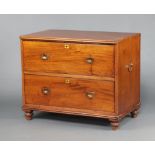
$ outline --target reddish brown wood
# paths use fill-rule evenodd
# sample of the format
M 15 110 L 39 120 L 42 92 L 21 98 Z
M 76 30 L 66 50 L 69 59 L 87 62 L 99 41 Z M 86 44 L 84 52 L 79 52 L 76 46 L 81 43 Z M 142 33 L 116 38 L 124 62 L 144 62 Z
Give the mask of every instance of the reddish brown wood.
M 124 111 L 128 111 L 132 107 L 131 98 L 131 72 L 128 71 L 128 65 L 130 64 L 131 60 L 131 54 L 130 39 L 129 37 L 120 42 L 116 45 L 117 47 L 117 51 L 115 51 L 118 56 L 117 71 L 116 76 L 117 80 L 116 85 L 117 89 L 116 89 L 118 96 L 117 95 L 118 103 L 118 113 L 120 114 L 124 112 Z
M 25 119 L 30 120 L 32 120 L 33 112 L 33 110 L 25 110 Z
M 124 112 L 125 111 L 129 111 L 140 104 L 140 36 L 139 34 L 135 35 L 137 36 L 129 37 L 116 45 L 117 49 L 115 52 L 116 55 L 118 55 L 118 64 L 116 64 L 117 71 L 115 81 L 117 81 L 115 84 L 116 92 L 118 101 L 116 100 L 118 103 L 118 113 L 120 114 Z M 133 64 L 132 71 L 129 71 L 129 64 Z M 117 93 L 118 91 L 118 95 Z
M 47 112 L 62 113 L 73 115 L 86 116 L 100 118 L 112 118 L 117 116 L 114 112 L 110 112 L 104 111 L 104 112 L 100 110 L 98 111 L 91 110 L 87 109 L 81 109 L 73 108 L 63 107 L 49 106 L 45 105 L 29 104 L 24 104 L 23 106 L 23 110 L 31 109 L 36 110 Z
M 139 108 L 135 109 L 135 110 L 131 112 L 131 116 L 132 118 L 136 118 L 139 112 Z
M 133 65 L 133 71 L 131 73 L 131 104 L 134 106 L 140 103 L 140 35 L 138 35 L 131 38 L 131 57 Z
M 72 42 L 89 43 L 107 43 L 114 44 L 118 42 L 129 36 L 133 36 L 137 34 L 138 33 L 132 33 L 108 32 L 90 31 L 86 31 L 68 30 L 45 30 L 40 32 L 34 33 L 27 35 L 22 35 L 20 38 L 23 40 L 31 40 L 48 41 L 53 41 Z
M 22 101 L 24 105 L 25 103 L 25 98 L 24 85 L 25 87 L 24 80 L 24 67 L 23 63 L 24 65 L 23 60 L 24 62 L 23 57 L 23 52 L 24 54 L 23 47 L 23 43 L 20 39 L 21 51 L 21 61 L 22 69 L 21 67 L 22 77 Z
M 115 118 L 110 118 L 109 120 L 111 124 L 113 130 L 117 130 L 119 127 L 120 122 L 119 124 L 119 118 L 117 117 L 113 117 Z
M 66 44 L 69 46 L 66 50 L 65 45 L 67 45 L 63 43 L 43 42 L 25 41 L 23 42 L 24 54 L 23 52 L 24 58 L 24 70 L 28 71 L 47 72 L 66 74 L 93 75 L 98 76 L 113 77 L 114 75 L 114 46 L 110 45 L 101 45 L 79 44 Z M 47 60 L 42 60 L 42 58 L 41 58 L 43 54 L 48 57 Z M 90 64 L 86 61 L 90 58 L 94 61 Z
M 38 75 L 42 76 L 57 77 L 72 78 L 80 79 L 84 79 L 97 80 L 112 81 L 113 81 L 114 83 L 115 79 L 114 77 L 108 77 L 94 76 L 79 75 L 65 74 L 51 73 L 42 72 L 38 72 L 24 71 L 24 74 L 31 75 Z
M 103 81 L 87 80 L 71 78 L 49 77 L 43 76 L 25 75 L 25 90 L 26 104 L 36 104 L 49 106 L 64 107 L 82 109 L 87 109 L 91 110 L 100 111 L 114 112 L 114 83 L 109 81 Z M 47 88 L 48 94 L 44 95 L 42 91 L 43 91 L 44 88 Z M 88 98 L 90 97 L 87 95 L 92 95 L 92 98 Z M 68 83 L 65 82 L 67 81 Z
M 21 36 L 22 61 L 23 93 L 23 109 L 25 112 L 25 117 L 28 119 L 32 119 L 32 114 L 33 110 L 37 110 L 60 113 L 88 116 L 106 118 L 110 121 L 113 129 L 118 128 L 120 120 L 130 112 L 132 117 L 136 117 L 140 106 L 140 33 L 119 33 L 79 31 L 65 31 L 51 30 L 47 31 L 36 33 L 29 35 Z M 46 60 L 41 60 L 41 56 L 45 59 L 47 54 L 48 59 Z

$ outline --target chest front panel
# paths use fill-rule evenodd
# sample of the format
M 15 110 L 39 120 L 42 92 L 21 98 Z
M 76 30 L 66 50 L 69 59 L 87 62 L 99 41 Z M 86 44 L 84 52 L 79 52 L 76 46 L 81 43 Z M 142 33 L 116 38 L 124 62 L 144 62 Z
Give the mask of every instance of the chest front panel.
M 82 79 L 72 78 L 52 77 L 42 76 L 26 75 L 25 78 L 25 86 L 26 104 L 33 104 L 49 106 L 53 106 L 64 107 L 80 109 L 87 109 L 101 111 L 105 111 L 114 112 L 114 84 L 113 82 L 105 81 L 99 81 Z
M 37 42 L 25 41 L 24 43 L 23 41 L 24 59 L 24 70 L 28 71 L 43 72 L 47 72 L 68 74 L 89 75 L 113 77 L 114 77 L 114 46 L 110 45 L 100 45 L 92 44 L 94 45 L 86 44 L 64 43 L 42 42 Z

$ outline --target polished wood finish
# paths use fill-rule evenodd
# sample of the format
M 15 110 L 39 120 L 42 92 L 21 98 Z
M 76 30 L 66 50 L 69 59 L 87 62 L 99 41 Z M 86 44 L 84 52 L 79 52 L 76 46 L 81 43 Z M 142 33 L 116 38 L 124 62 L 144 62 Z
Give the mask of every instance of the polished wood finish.
M 118 128 L 121 119 L 130 113 L 132 117 L 136 117 L 140 107 L 140 33 L 127 33 L 105 32 L 76 31 L 62 30 L 48 30 L 42 32 L 21 36 L 22 65 L 23 89 L 23 109 L 25 113 L 25 118 L 29 120 L 32 119 L 33 110 L 79 115 L 96 117 L 108 119 L 111 123 L 111 125 L 114 130 Z
M 137 35 L 137 36 L 132 37 L 131 40 L 131 58 L 133 65 L 133 71 L 131 73 L 131 102 L 132 106 L 136 105 L 136 104 L 140 103 L 140 36 Z
M 120 123 L 119 122 L 119 118 L 109 118 L 110 124 L 111 122 L 112 130 L 114 130 L 118 129 Z
M 135 110 L 131 112 L 131 116 L 132 118 L 136 118 L 139 112 L 139 108 L 137 109 L 135 109 Z
M 117 64 L 116 62 L 116 66 L 118 74 L 116 74 L 115 80 L 117 81 L 116 86 L 116 88 L 117 96 L 116 96 L 118 104 L 118 113 L 123 113 L 124 111 L 128 111 L 137 105 L 141 104 L 140 103 L 140 34 L 135 35 L 137 36 L 129 37 L 120 42 L 116 45 L 116 51 L 115 53 L 118 60 L 115 60 L 119 63 Z M 131 72 L 129 70 L 129 64 L 133 64 L 133 68 Z
M 25 119 L 30 120 L 32 120 L 33 112 L 33 110 L 25 110 Z
M 36 104 L 48 106 L 66 107 L 70 108 L 95 110 L 96 111 L 103 111 L 114 112 L 114 83 L 109 81 L 105 81 L 87 80 L 71 78 L 64 78 L 56 77 L 58 78 L 52 77 L 42 76 L 26 75 L 25 78 L 25 90 L 26 104 Z M 43 88 L 47 88 L 49 92 L 46 96 L 43 92 L 42 93 Z M 92 94 L 92 98 L 89 97 L 89 93 L 91 97 L 91 93 Z
M 60 73 L 65 74 L 88 75 L 92 75 L 109 77 L 113 77 L 114 75 L 114 46 L 106 45 L 101 45 L 79 44 L 71 43 L 73 44 L 66 44 L 70 47 L 69 48 L 65 48 L 65 43 L 42 42 L 35 42 L 25 41 L 23 42 L 24 52 L 23 54 L 24 58 L 24 70 L 27 71 L 45 72 Z M 47 56 L 47 60 L 42 60 L 42 58 L 43 54 Z M 91 59 L 94 61 L 91 63 L 89 63 L 89 59 Z
M 40 41 L 49 41 L 66 42 L 71 42 L 87 43 L 97 43 L 97 44 L 101 43 L 111 44 L 115 44 L 120 41 L 130 36 L 134 36 L 138 34 L 136 33 L 129 33 L 109 32 L 91 31 L 86 31 L 68 30 L 46 30 L 44 31 L 43 31 L 26 35 L 22 35 L 20 38 L 23 40 L 30 40 L 35 41 L 33 40 Z
M 96 76 L 92 76 L 78 75 L 65 74 L 51 73 L 42 72 L 38 72 L 24 71 L 24 74 L 33 75 L 39 75 L 50 76 L 54 77 L 52 76 L 57 77 L 72 78 L 82 79 L 86 79 L 99 80 L 111 81 L 115 81 L 115 78 L 113 77 L 106 77 Z

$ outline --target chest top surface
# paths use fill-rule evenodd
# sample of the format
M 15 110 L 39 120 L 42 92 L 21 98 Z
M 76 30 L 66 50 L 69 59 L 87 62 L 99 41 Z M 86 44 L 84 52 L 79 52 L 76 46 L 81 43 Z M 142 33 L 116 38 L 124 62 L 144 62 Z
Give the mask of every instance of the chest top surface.
M 22 39 L 20 40 L 30 40 L 47 41 L 55 41 L 78 42 L 103 43 L 115 44 L 120 41 L 128 37 L 130 37 L 138 34 L 140 33 L 134 33 L 116 32 L 109 32 L 91 31 L 87 31 L 69 30 L 47 30 L 39 32 L 38 32 L 26 35 L 22 35 L 20 38 Z

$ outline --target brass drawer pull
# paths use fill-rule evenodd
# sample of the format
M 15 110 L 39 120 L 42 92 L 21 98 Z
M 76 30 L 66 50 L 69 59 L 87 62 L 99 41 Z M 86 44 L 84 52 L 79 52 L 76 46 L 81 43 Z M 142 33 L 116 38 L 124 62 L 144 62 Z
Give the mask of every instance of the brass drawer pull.
M 70 84 L 70 80 L 69 79 L 65 79 L 65 84 Z
M 65 44 L 64 47 L 65 49 L 69 49 L 69 45 L 67 44 Z
M 42 88 L 42 92 L 44 95 L 48 95 L 50 93 L 50 89 L 46 87 L 44 87 Z
M 86 59 L 86 62 L 89 64 L 93 64 L 94 60 L 94 59 L 90 57 Z
M 48 55 L 46 54 L 42 54 L 41 57 L 42 60 L 48 60 Z
M 93 98 L 95 94 L 95 92 L 87 92 L 86 95 L 89 99 L 93 99 Z

